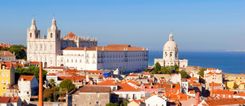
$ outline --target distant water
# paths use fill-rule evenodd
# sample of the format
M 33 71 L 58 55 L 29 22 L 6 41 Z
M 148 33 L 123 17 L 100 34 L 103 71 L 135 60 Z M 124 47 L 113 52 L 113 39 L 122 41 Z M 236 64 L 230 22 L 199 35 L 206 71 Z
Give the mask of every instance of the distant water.
M 217 68 L 222 70 L 227 73 L 245 73 L 245 52 L 180 52 L 179 54 L 179 58 L 182 59 L 188 59 L 189 63 L 189 66 L 197 66 L 206 67 Z M 150 51 L 149 54 L 149 65 L 153 65 L 154 63 L 154 58 L 162 58 L 162 51 Z

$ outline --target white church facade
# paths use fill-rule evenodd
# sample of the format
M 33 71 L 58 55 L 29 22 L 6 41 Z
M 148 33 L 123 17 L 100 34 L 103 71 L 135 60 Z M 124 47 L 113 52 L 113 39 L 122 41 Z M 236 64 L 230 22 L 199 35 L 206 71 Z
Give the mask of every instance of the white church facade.
M 47 36 L 43 37 L 40 36 L 40 30 L 37 29 L 35 20 L 32 20 L 32 23 L 30 27 L 27 31 L 27 61 L 33 61 L 42 62 L 44 67 L 62 66 L 66 67 L 73 68 L 80 70 L 99 70 L 97 69 L 106 70 L 113 70 L 118 69 L 124 71 L 138 71 L 146 69 L 148 66 L 148 49 L 141 47 L 137 47 L 125 44 L 113 44 L 105 46 L 97 46 L 97 41 L 93 38 L 81 38 L 72 33 L 68 33 L 65 37 L 61 38 L 61 31 L 58 29 L 55 18 L 54 20 L 53 18 L 51 27 L 48 30 Z
M 163 49 L 163 54 L 162 52 L 163 58 L 160 58 L 154 59 L 154 64 L 159 63 L 160 65 L 165 67 L 166 66 L 178 66 L 184 68 L 188 66 L 188 60 L 184 59 L 183 60 L 179 60 L 178 55 L 178 47 L 175 41 L 174 40 L 172 33 L 171 34 L 170 32 L 168 41 L 164 44 Z

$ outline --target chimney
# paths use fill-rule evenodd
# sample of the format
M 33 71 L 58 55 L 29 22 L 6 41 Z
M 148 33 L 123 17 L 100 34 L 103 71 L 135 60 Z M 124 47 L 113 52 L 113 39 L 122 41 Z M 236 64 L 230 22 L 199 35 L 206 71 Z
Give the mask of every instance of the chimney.
M 42 76 L 42 62 L 40 62 L 39 65 L 39 88 L 38 101 L 38 106 L 43 106 L 43 84 L 42 79 L 43 81 Z

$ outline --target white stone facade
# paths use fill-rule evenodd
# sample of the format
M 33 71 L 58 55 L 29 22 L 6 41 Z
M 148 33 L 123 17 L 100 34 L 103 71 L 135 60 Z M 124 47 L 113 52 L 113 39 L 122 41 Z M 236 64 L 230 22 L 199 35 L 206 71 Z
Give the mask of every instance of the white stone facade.
M 146 106 L 167 106 L 167 99 L 166 98 L 162 98 L 156 95 L 154 95 L 150 97 L 145 100 L 145 102 Z
M 132 47 L 129 45 L 109 45 L 107 46 L 100 46 L 85 48 L 87 47 L 81 48 L 67 48 L 63 50 L 63 55 L 59 55 L 58 57 L 57 66 L 66 66 L 71 68 L 75 68 L 79 70 L 101 70 L 105 69 L 114 70 L 118 68 L 119 70 L 128 71 L 138 71 L 146 69 L 148 64 L 148 52 L 146 49 L 137 47 Z
M 27 31 L 27 60 L 30 61 L 36 61 L 43 62 L 43 66 L 46 67 L 52 66 L 56 66 L 57 56 L 57 55 L 61 54 L 60 44 L 61 44 L 60 38 L 60 34 L 61 32 L 58 28 L 56 24 L 56 20 L 54 19 L 53 18 L 51 27 L 48 30 L 48 34 L 47 36 L 42 38 L 40 35 L 40 30 L 37 29 L 35 20 L 32 20 L 32 24 L 30 28 Z
M 52 24 L 48 32 L 48 36 L 43 38 L 40 37 L 40 31 L 37 29 L 35 20 L 32 20 L 32 26 L 28 29 L 27 34 L 27 61 L 34 61 L 43 62 L 44 67 L 58 66 L 62 66 L 71 68 L 75 68 L 79 70 L 102 70 L 106 69 L 113 70 L 117 69 L 124 71 L 140 71 L 146 69 L 148 66 L 148 50 L 144 48 L 131 46 L 132 45 L 117 44 L 105 46 L 97 46 L 97 40 L 88 38 L 81 38 L 76 36 L 72 33 L 70 33 L 62 39 L 59 37 L 61 36 L 60 32 L 61 32 L 58 28 L 56 24 L 56 19 L 52 19 Z
M 204 79 L 206 84 L 206 88 L 210 89 L 209 84 L 211 83 L 215 83 L 223 85 L 223 77 L 222 70 L 216 69 L 211 68 L 210 70 L 208 67 L 208 69 L 204 71 Z
M 38 93 L 38 83 L 37 79 L 33 76 L 26 76 L 22 75 L 22 77 L 21 75 L 18 81 L 18 85 L 19 91 L 18 95 L 21 99 L 22 100 L 24 101 L 25 100 L 28 104 L 30 101 L 31 96 L 36 96 Z
M 170 32 L 168 41 L 164 44 L 163 49 L 163 57 L 162 59 L 160 58 L 154 60 L 154 64 L 157 63 L 158 63 L 162 66 L 173 66 L 178 65 L 176 66 L 182 67 L 184 68 L 188 66 L 188 60 L 184 59 L 183 60 L 179 60 L 178 55 L 178 47 L 175 41 L 174 41 L 172 33 L 171 34 Z

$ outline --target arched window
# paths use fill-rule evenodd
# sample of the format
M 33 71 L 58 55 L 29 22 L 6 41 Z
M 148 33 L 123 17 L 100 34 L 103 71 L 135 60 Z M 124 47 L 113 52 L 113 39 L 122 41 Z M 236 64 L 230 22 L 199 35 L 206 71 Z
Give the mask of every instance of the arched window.
M 52 38 L 53 34 L 54 33 L 50 33 L 50 37 Z
M 32 38 L 32 33 L 30 33 L 30 38 Z

